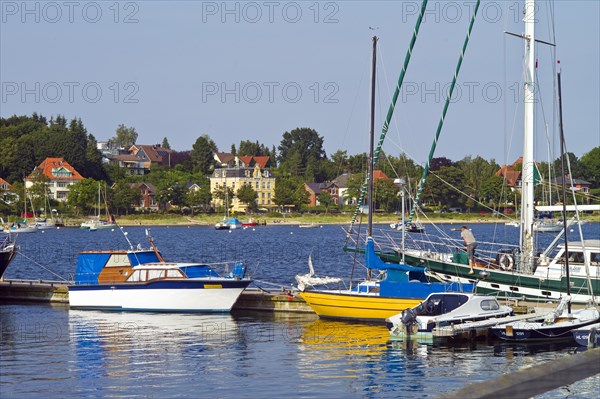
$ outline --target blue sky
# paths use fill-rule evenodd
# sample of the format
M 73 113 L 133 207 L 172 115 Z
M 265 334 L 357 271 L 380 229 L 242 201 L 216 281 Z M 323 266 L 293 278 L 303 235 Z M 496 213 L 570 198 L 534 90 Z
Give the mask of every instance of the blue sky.
M 1 0 L 0 39 L 1 117 L 36 112 L 48 116 L 60 113 L 68 118 L 80 117 L 98 140 L 109 139 L 120 123 L 137 128 L 140 144 L 160 143 L 165 135 L 175 150 L 190 149 L 198 135 L 210 134 L 221 150 L 228 151 L 231 144 L 247 139 L 278 146 L 283 132 L 298 127 L 313 127 L 324 137 L 327 154 L 344 148 L 350 155 L 368 150 L 370 50 L 373 33 L 379 37 L 377 134 L 380 130 L 407 49 L 420 1 L 255 2 L 167 1 L 26 2 Z M 511 163 L 521 154 L 522 124 L 521 100 L 523 40 L 503 34 L 504 30 L 522 34 L 523 1 L 483 1 L 461 72 L 456 100 L 451 104 L 436 155 L 458 160 L 469 154 Z M 404 150 L 419 163 L 426 159 L 442 109 L 445 88 L 451 80 L 475 1 L 430 1 L 426 16 L 384 149 L 395 156 Z M 564 118 L 568 149 L 579 156 L 600 143 L 600 3 L 596 1 L 544 1 L 539 4 L 536 38 L 557 43 L 556 52 L 563 74 Z M 538 44 L 538 74 L 541 99 L 537 106 L 537 128 L 536 159 L 546 161 L 549 141 L 556 142 L 557 122 L 553 116 L 554 64 L 550 47 Z

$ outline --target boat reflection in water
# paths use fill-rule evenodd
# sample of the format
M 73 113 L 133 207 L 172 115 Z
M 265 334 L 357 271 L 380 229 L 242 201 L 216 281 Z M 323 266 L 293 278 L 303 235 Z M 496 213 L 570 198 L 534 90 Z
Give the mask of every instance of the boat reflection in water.
M 161 373 L 168 373 L 175 377 L 180 377 L 188 372 L 182 369 L 179 359 L 201 356 L 203 361 L 194 362 L 194 373 L 219 363 L 219 357 L 231 346 L 229 342 L 237 342 L 238 330 L 237 324 L 229 314 L 205 314 L 134 313 L 69 310 L 69 330 L 76 363 L 76 370 L 81 377 L 100 376 L 111 379 L 126 375 L 132 391 L 136 386 L 142 389 L 147 389 L 148 380 Z M 164 366 L 170 361 L 176 366 L 170 369 Z

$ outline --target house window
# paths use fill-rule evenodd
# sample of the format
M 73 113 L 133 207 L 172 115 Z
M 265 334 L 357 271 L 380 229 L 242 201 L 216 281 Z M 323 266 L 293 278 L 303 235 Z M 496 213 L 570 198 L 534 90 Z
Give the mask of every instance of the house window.
M 267 193 L 268 198 L 270 199 L 271 197 L 271 193 L 269 193 L 271 192 Z
M 265 197 L 265 193 L 264 192 L 261 193 L 262 195 L 263 200 Z
M 262 187 L 263 189 L 266 188 L 266 182 L 263 181 L 262 183 Z
M 257 181 L 255 185 L 256 189 L 259 189 L 259 182 Z
M 271 181 L 267 182 L 267 188 L 270 189 L 271 187 L 271 182 L 269 182 Z
M 59 188 L 63 188 L 67 187 L 68 184 L 64 182 L 58 182 L 57 185 Z

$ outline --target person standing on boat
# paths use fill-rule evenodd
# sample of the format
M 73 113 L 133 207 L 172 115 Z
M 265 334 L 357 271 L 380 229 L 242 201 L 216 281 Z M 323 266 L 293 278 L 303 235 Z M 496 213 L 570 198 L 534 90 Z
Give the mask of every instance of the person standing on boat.
M 477 245 L 476 240 L 472 232 L 464 224 L 461 229 L 461 236 L 465 243 L 467 249 L 467 253 L 469 262 L 470 270 L 469 274 L 474 274 L 473 268 L 475 264 L 474 256 L 474 252 Z

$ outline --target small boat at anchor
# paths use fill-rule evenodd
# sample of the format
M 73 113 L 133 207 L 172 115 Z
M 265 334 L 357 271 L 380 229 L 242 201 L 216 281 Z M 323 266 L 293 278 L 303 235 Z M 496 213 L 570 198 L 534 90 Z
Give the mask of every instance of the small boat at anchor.
M 241 222 L 236 218 L 231 218 L 227 219 L 224 219 L 223 222 L 218 223 L 215 225 L 215 229 L 218 230 L 230 230 L 241 229 L 243 226 Z
M 566 295 L 561 301 L 554 311 L 549 313 L 542 321 L 537 322 L 523 321 L 501 324 L 490 329 L 495 336 L 503 340 L 524 342 L 537 341 L 572 340 L 574 330 L 600 322 L 600 312 L 594 308 L 587 308 L 571 312 L 567 312 L 567 305 L 570 301 L 570 297 Z
M 434 331 L 442 327 L 459 325 L 482 321 L 487 319 L 511 316 L 514 311 L 508 306 L 500 305 L 495 297 L 469 293 L 448 292 L 444 293 L 434 293 L 430 295 L 416 307 L 405 309 L 402 313 L 389 317 L 386 322 L 392 340 L 416 340 L 424 342 L 434 342 Z
M 76 309 L 127 311 L 184 312 L 229 312 L 242 292 L 253 281 L 245 277 L 245 268 L 241 262 L 234 263 L 231 271 L 221 276 L 215 269 L 216 264 L 187 263 L 177 263 L 165 262 L 149 237 L 153 249 L 135 249 L 124 251 L 87 251 L 79 254 L 74 284 L 69 285 L 69 303 L 71 308 Z M 227 267 L 231 264 L 218 264 Z

